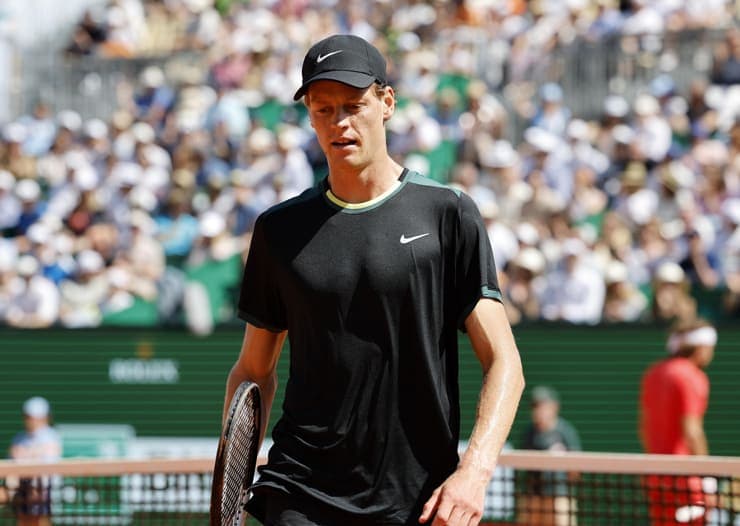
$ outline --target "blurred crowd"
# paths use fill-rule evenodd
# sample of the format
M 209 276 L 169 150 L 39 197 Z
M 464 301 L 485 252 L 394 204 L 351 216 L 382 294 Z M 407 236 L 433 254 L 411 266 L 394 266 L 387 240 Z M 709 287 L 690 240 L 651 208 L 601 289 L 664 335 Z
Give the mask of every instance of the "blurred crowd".
M 487 223 L 511 322 L 546 320 L 576 323 L 667 321 L 697 315 L 737 319 L 740 311 L 740 40 L 737 3 L 726 1 L 497 0 L 417 2 L 333 0 L 316 1 L 112 0 L 100 10 L 89 10 L 74 30 L 66 54 L 124 59 L 192 52 L 205 57 L 205 66 L 171 70 L 153 65 L 120 82 L 114 96 L 118 108 L 112 115 L 89 118 L 40 100 L 33 111 L 1 126 L 0 152 L 0 321 L 15 327 L 187 324 L 194 332 L 207 333 L 217 324 L 234 320 L 233 303 L 255 218 L 268 207 L 301 192 L 327 173 L 302 105 L 291 98 L 300 81 L 300 60 L 311 42 L 331 33 L 350 32 L 371 40 L 391 57 L 389 68 L 398 97 L 398 110 L 388 124 L 390 152 L 404 165 L 470 193 Z M 528 73 L 548 51 L 580 39 L 595 41 L 614 35 L 658 34 L 705 28 L 721 29 L 724 36 L 713 54 L 710 75 L 699 75 L 684 88 L 667 72 L 658 72 L 634 99 L 611 93 L 597 117 L 577 115 L 567 106 L 561 85 L 556 80 L 524 89 Z M 511 137 L 507 95 L 526 124 L 521 139 Z M 498 66 L 476 75 L 481 59 Z

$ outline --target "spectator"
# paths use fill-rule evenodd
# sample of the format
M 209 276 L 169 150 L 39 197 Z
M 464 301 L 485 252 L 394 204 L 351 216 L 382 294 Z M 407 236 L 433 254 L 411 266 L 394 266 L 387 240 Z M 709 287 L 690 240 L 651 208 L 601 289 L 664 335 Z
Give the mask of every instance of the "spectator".
M 594 324 L 600 321 L 604 305 L 605 289 L 603 277 L 587 261 L 586 245 L 579 239 L 571 238 L 564 241 L 562 245 L 562 257 L 559 267 L 547 275 L 547 288 L 542 301 L 542 314 L 545 319 L 566 321 L 572 323 L 583 323 Z
M 66 327 L 73 328 L 94 327 L 100 324 L 102 314 L 101 306 L 109 294 L 109 284 L 105 271 L 105 263 L 102 256 L 94 250 L 87 249 L 80 252 L 76 258 L 76 270 L 74 277 L 65 280 L 60 284 L 61 300 L 60 321 Z
M 40 186 L 34 179 L 24 179 L 17 182 L 15 186 L 15 192 L 17 197 L 21 204 L 21 211 L 16 224 L 14 230 L 17 235 L 24 235 L 33 224 L 44 214 L 45 203 L 42 199 Z
M 199 219 L 199 234 L 184 266 L 187 278 L 183 299 L 186 322 L 192 331 L 198 334 L 209 334 L 217 322 L 225 321 L 233 316 L 232 293 L 238 286 L 243 268 L 241 254 L 246 249 L 227 229 L 224 217 L 217 212 L 210 210 L 203 213 Z
M 5 170 L 0 170 L 0 233 L 10 232 L 19 224 L 21 212 L 21 203 L 14 191 L 16 181 L 12 174 Z
M 736 85 L 740 84 L 740 31 L 736 28 L 732 28 L 728 32 L 724 43 L 719 46 L 715 49 L 712 76 L 712 82 L 716 84 L 728 86 Z
M 685 273 L 679 265 L 672 261 L 665 261 L 656 269 L 653 280 L 652 293 L 653 298 L 651 308 L 652 320 L 656 322 L 669 323 L 692 318 L 696 315 L 697 309 L 696 302 L 690 295 Z
M 517 523 L 529 526 L 567 526 L 575 523 L 577 506 L 569 488 L 569 481 L 574 480 L 576 475 L 563 472 L 528 472 L 526 476 L 525 493 L 519 497 L 517 519 Z M 525 449 L 554 452 L 581 451 L 580 437 L 575 428 L 560 415 L 560 401 L 558 393 L 552 388 L 540 385 L 533 388 L 531 394 L 531 422 L 526 428 L 519 447 Z
M 0 142 L 0 169 L 4 169 L 10 172 L 18 179 L 31 179 L 35 177 L 36 173 L 36 159 L 31 155 L 24 152 L 23 145 L 28 138 L 28 129 L 22 124 L 18 122 L 11 122 L 4 127 L 2 131 L 2 139 Z
M 603 321 L 612 323 L 619 322 L 632 322 L 640 320 L 644 315 L 648 305 L 647 298 L 629 281 L 628 270 L 626 265 L 620 261 L 614 260 L 608 264 L 605 272 L 606 296 L 604 304 Z
M 563 104 L 563 90 L 558 84 L 552 83 L 545 83 L 540 90 L 542 105 L 532 120 L 532 125 L 538 127 L 542 128 L 559 137 L 564 137 L 567 126 L 572 114 Z
M 507 315 L 512 324 L 516 324 L 522 321 L 534 321 L 539 319 L 541 315 L 540 299 L 543 293 L 544 284 L 542 276 L 546 264 L 544 256 L 535 247 L 523 247 L 509 263 L 506 273 L 503 290 Z
M 132 113 L 135 119 L 145 122 L 156 128 L 160 127 L 163 123 L 169 111 L 171 110 L 175 100 L 175 93 L 166 83 L 164 72 L 158 66 L 150 66 L 143 70 L 139 77 L 139 87 L 135 93 L 133 101 L 135 105 L 132 109 Z
M 58 319 L 60 298 L 58 289 L 51 281 L 39 274 L 40 266 L 36 258 L 30 255 L 26 254 L 19 257 L 17 263 L 17 278 L 14 283 L 10 285 L 11 295 L 11 301 L 6 313 L 6 321 L 11 327 L 26 328 L 45 328 L 54 324 Z
M 189 254 L 198 232 L 198 221 L 192 214 L 187 194 L 183 191 L 173 190 L 168 198 L 166 210 L 155 218 L 157 225 L 157 237 L 163 247 L 168 261 L 175 266 L 180 266 Z
M 24 423 L 24 430 L 16 435 L 12 440 L 9 453 L 11 459 L 21 462 L 53 462 L 59 460 L 62 454 L 62 445 L 60 436 L 50 424 L 50 405 L 44 397 L 35 396 L 25 401 L 23 405 Z M 49 477 L 40 477 L 35 479 L 26 478 L 18 480 L 17 487 L 8 487 L 15 493 L 12 497 L 13 509 L 16 514 L 18 526 L 51 526 L 51 483 Z

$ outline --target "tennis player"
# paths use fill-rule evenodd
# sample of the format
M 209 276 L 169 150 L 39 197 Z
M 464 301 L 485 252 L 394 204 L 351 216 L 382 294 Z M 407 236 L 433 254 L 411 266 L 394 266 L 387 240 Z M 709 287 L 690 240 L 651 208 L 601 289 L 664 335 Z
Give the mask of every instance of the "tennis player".
M 704 370 L 712 361 L 717 340 L 717 331 L 708 321 L 699 319 L 680 322 L 673 329 L 667 343 L 668 356 L 648 368 L 642 379 L 640 399 L 640 436 L 645 453 L 681 455 L 708 455 L 708 448 L 703 422 L 709 399 L 709 380 Z M 704 524 L 705 509 L 713 504 L 711 496 L 705 495 L 701 477 L 648 476 L 647 480 L 650 511 L 654 526 L 675 524 L 677 509 L 692 510 L 692 516 L 680 522 L 696 525 Z
M 281 416 L 273 431 L 273 446 L 255 484 L 248 511 L 268 525 L 387 525 L 396 524 L 471 525 L 480 522 L 486 489 L 515 414 L 524 384 L 518 351 L 502 304 L 491 247 L 480 214 L 469 196 L 440 185 L 397 164 L 387 153 L 385 125 L 395 111 L 394 89 L 387 83 L 385 59 L 376 48 L 356 36 L 336 35 L 316 43 L 306 54 L 302 67 L 303 82 L 294 99 L 303 97 L 311 122 L 329 165 L 329 176 L 312 189 L 263 213 L 257 220 L 242 283 L 238 312 L 247 324 L 241 352 L 227 379 L 227 400 L 242 380 L 256 381 L 263 393 L 265 415 L 269 414 L 277 384 L 276 365 L 286 335 L 290 344 L 290 369 Z M 458 459 L 459 421 L 457 330 L 466 331 L 484 374 L 476 422 L 466 452 Z

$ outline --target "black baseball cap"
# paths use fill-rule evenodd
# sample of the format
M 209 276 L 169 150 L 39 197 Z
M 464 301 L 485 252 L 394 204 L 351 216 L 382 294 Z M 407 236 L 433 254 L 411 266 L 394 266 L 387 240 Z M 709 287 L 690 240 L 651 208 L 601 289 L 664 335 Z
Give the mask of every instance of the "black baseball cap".
M 338 81 L 356 88 L 365 88 L 374 83 L 386 86 L 386 61 L 379 51 L 372 45 L 362 38 L 352 35 L 333 35 L 313 45 L 305 56 L 302 68 L 302 77 L 303 83 L 294 96 L 294 100 L 299 100 L 305 93 L 310 83 L 319 80 L 331 80 Z

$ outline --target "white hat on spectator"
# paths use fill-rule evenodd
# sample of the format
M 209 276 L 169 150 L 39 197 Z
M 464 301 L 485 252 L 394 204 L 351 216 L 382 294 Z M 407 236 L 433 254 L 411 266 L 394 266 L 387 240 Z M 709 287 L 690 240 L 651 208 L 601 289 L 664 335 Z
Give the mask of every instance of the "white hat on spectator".
M 521 268 L 528 270 L 534 274 L 539 274 L 544 270 L 546 262 L 542 253 L 537 249 L 533 247 L 526 247 L 521 250 L 518 253 L 514 258 L 512 262 L 515 265 Z
M 578 256 L 582 254 L 586 251 L 586 246 L 583 241 L 577 238 L 568 238 L 562 242 L 561 247 L 562 252 L 563 256 Z
M 704 95 L 704 102 L 709 108 L 716 109 L 720 109 L 723 105 L 725 101 L 724 94 L 725 90 L 722 86 L 716 85 L 711 85 L 706 88 Z
M 272 150 L 276 144 L 276 139 L 273 132 L 265 128 L 258 128 L 251 133 L 248 140 L 249 149 L 256 153 L 263 153 Z
M 183 2 L 190 11 L 194 13 L 200 13 L 208 8 L 213 7 L 214 0 L 185 0 Z
M 497 140 L 491 147 L 485 148 L 483 152 L 481 152 L 481 163 L 485 166 L 493 168 L 504 168 L 514 166 L 518 160 L 518 154 L 509 141 L 505 140 Z
M 635 223 L 641 225 L 647 224 L 654 215 L 659 205 L 659 199 L 657 193 L 650 189 L 644 188 L 630 195 L 626 202 L 626 210 L 629 217 Z
M 555 135 L 550 132 L 538 127 L 530 127 L 525 130 L 524 135 L 525 141 L 538 150 L 545 153 L 549 153 L 553 151 L 558 147 L 559 139 Z
M 15 187 L 15 191 L 18 198 L 26 202 L 33 202 L 39 199 L 41 191 L 39 184 L 34 179 L 23 179 L 17 183 Z
M 130 272 L 120 267 L 111 267 L 107 272 L 109 282 L 113 287 L 123 289 L 127 288 L 130 284 L 131 278 Z
M 697 144 L 693 151 L 693 158 L 699 163 L 706 166 L 721 166 L 727 163 L 729 159 L 729 152 L 727 146 L 722 142 L 718 140 L 706 140 Z
M 685 188 L 689 188 L 693 186 L 695 182 L 695 175 L 686 165 L 678 161 L 674 161 L 659 169 L 659 181 L 667 187 L 675 191 Z
M 85 191 L 93 190 L 99 184 L 98 176 L 93 167 L 89 165 L 87 165 L 76 168 L 73 175 L 73 182 L 80 190 Z
M 576 118 L 571 120 L 568 125 L 566 129 L 567 136 L 572 139 L 580 141 L 590 141 L 590 133 L 589 126 L 584 120 Z
M 649 116 L 657 114 L 660 110 L 660 105 L 658 101 L 654 96 L 647 94 L 642 94 L 637 96 L 634 102 L 634 110 L 637 115 L 642 116 Z
M 627 267 L 623 262 L 616 260 L 611 260 L 608 264 L 605 270 L 604 280 L 607 285 L 628 281 L 628 271 Z
M 129 196 L 129 202 L 134 207 L 150 212 L 154 211 L 158 203 L 154 193 L 151 189 L 141 186 L 133 188 Z
M 27 128 L 23 124 L 15 122 L 11 122 L 3 128 L 3 138 L 6 142 L 13 143 L 22 143 L 26 139 L 28 132 Z
M 131 226 L 137 228 L 146 234 L 152 234 L 156 228 L 156 225 L 150 214 L 140 209 L 135 209 L 131 212 L 129 221 Z
M 165 76 L 161 68 L 154 66 L 148 66 L 141 72 L 139 78 L 142 85 L 149 88 L 157 88 L 163 85 L 165 81 Z
M 396 43 L 399 49 L 407 53 L 418 49 L 421 44 L 421 40 L 419 36 L 414 32 L 410 31 L 404 31 L 397 37 Z
M 156 138 L 156 134 L 152 126 L 145 122 L 137 122 L 131 126 L 131 132 L 134 138 L 137 142 L 142 143 L 148 144 L 153 142 Z
M 656 269 L 655 276 L 655 280 L 659 282 L 678 284 L 683 282 L 685 278 L 685 272 L 678 264 L 672 261 L 665 261 Z
M 536 245 L 540 241 L 540 237 L 539 233 L 537 229 L 532 223 L 528 222 L 524 222 L 519 224 L 516 228 L 516 235 L 519 241 L 527 245 Z
M 83 130 L 84 134 L 88 137 L 92 139 L 101 139 L 106 137 L 108 133 L 108 127 L 106 123 L 102 120 L 98 118 L 93 118 L 88 120 L 84 123 Z
M 499 217 L 500 212 L 500 208 L 498 204 L 494 201 L 487 201 L 479 205 L 480 212 L 483 219 L 487 219 L 494 220 Z
M 165 169 L 169 170 L 172 166 L 172 162 L 170 157 L 166 150 L 155 144 L 149 144 L 144 147 L 143 155 L 146 161 L 154 167 L 160 169 Z
M 15 177 L 11 173 L 6 170 L 0 170 L 0 190 L 8 191 L 12 190 L 15 185 Z
M 17 268 L 18 254 L 18 249 L 15 243 L 5 238 L 0 238 L 0 273 L 8 272 Z
M 61 218 L 57 214 L 47 211 L 39 220 L 39 222 L 47 226 L 47 227 L 52 234 L 59 232 L 63 228 L 64 224 Z
M 82 125 L 82 118 L 78 112 L 71 110 L 62 110 L 57 116 L 57 121 L 60 126 L 72 132 L 77 132 L 81 129 Z
M 119 162 L 114 167 L 111 173 L 111 179 L 117 182 L 121 186 L 135 186 L 140 182 L 143 171 L 140 165 L 132 162 Z
M 619 124 L 612 129 L 612 136 L 617 143 L 624 144 L 630 144 L 636 136 L 635 131 L 629 126 L 625 124 Z
M 629 104 L 624 97 L 617 95 L 608 95 L 604 100 L 603 106 L 605 114 L 610 117 L 621 118 L 625 117 L 629 112 Z
M 116 6 L 111 6 L 108 10 L 106 16 L 106 21 L 109 26 L 116 28 L 124 26 L 127 22 L 127 17 L 126 13 L 122 7 Z
M 77 263 L 79 271 L 84 274 L 90 274 L 98 272 L 104 268 L 105 263 L 100 253 L 91 249 L 87 249 L 80 252 L 77 256 Z
M 689 109 L 688 103 L 686 99 L 680 96 L 676 95 L 671 97 L 666 105 L 666 108 L 669 113 L 673 115 L 686 115 Z
M 278 133 L 278 142 L 281 148 L 288 150 L 302 146 L 301 145 L 305 139 L 305 132 L 299 127 L 291 125 L 284 125 L 279 128 Z
M 207 211 L 202 214 L 199 222 L 200 226 L 199 230 L 201 235 L 205 237 L 215 237 L 223 232 L 226 227 L 226 223 L 224 217 L 216 211 Z
M 50 412 L 50 404 L 45 398 L 38 396 L 34 396 L 25 401 L 23 405 L 23 414 L 32 418 L 45 418 L 49 416 Z
M 37 221 L 29 227 L 26 233 L 27 238 L 33 243 L 38 244 L 45 244 L 50 238 L 52 233 L 51 230 L 47 224 L 39 221 Z
M 22 277 L 30 277 L 35 275 L 39 270 L 40 266 L 38 260 L 33 256 L 28 254 L 24 254 L 18 258 L 17 263 L 17 273 Z

